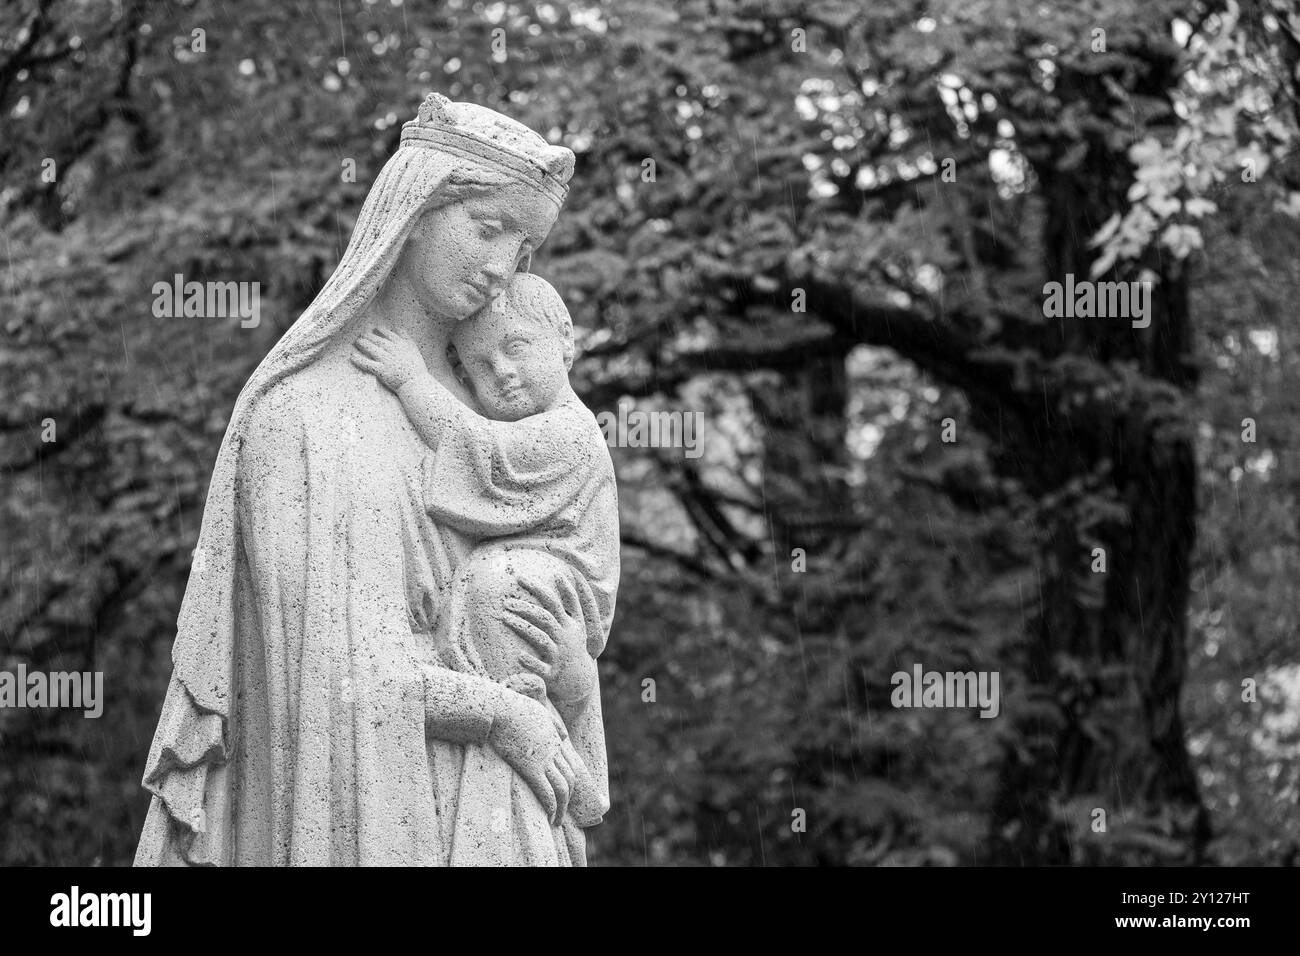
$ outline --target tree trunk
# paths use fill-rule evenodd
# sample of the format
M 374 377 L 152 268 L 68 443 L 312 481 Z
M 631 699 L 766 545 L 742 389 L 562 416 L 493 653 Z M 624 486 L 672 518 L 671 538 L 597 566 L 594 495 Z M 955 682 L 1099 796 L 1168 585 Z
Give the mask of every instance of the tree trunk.
M 1151 298 L 1150 328 L 1136 330 L 1127 317 L 1047 319 L 1046 358 L 1076 357 L 1100 364 L 1108 392 L 1098 396 L 1098 380 L 1058 361 L 1051 373 L 1063 377 L 1020 427 L 1020 445 L 1009 454 L 1042 506 L 1041 602 L 1023 662 L 1037 706 L 1022 708 L 1017 745 L 1008 749 L 995 805 L 992 834 L 995 860 L 1010 864 L 1059 864 L 1073 862 L 1198 862 L 1209 832 L 1184 739 L 1179 699 L 1186 666 L 1186 609 L 1195 524 L 1196 465 L 1185 397 L 1194 376 L 1189 358 L 1190 322 L 1186 277 L 1179 262 L 1152 254 L 1146 263 L 1160 276 Z M 1086 280 L 1094 253 L 1087 240 L 1112 213 L 1123 209 L 1132 171 L 1127 159 L 1094 133 L 1085 159 L 1068 171 L 1056 165 L 1069 141 L 1047 143 L 1035 166 L 1043 189 L 1045 270 L 1048 281 Z M 1061 96 L 1083 99 L 1102 112 L 1111 106 L 1098 75 L 1062 77 Z M 1138 81 L 1145 96 L 1164 96 L 1174 80 L 1174 65 L 1151 53 L 1151 71 Z M 1112 362 L 1136 361 L 1139 376 L 1124 375 Z M 1136 280 L 1136 263 L 1125 274 L 1101 279 Z

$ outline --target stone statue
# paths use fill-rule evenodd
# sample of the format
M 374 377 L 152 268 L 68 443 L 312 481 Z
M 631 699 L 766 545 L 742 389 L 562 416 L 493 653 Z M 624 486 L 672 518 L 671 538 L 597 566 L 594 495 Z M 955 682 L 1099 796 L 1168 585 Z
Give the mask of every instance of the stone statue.
M 153 797 L 136 857 L 136 865 L 585 865 L 585 828 L 600 822 L 609 805 L 605 746 L 595 659 L 608 639 L 618 578 L 618 524 L 613 469 L 598 424 L 568 386 L 574 332 L 556 290 L 524 270 L 556 219 L 573 170 L 574 155 L 494 111 L 430 94 L 370 191 L 341 262 L 317 298 L 255 371 L 237 401 L 215 468 L 173 652 L 173 672 L 143 780 Z

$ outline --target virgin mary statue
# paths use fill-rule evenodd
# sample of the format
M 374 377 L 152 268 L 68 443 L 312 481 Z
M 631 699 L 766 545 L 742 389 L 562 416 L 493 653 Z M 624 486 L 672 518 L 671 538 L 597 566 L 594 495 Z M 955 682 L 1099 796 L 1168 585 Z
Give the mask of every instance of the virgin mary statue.
M 594 718 L 567 730 L 544 704 L 483 676 L 442 667 L 430 639 L 443 615 L 453 573 L 473 544 L 429 517 L 420 478 L 423 447 L 393 395 L 348 360 L 355 338 L 376 326 L 406 333 L 418 342 L 431 373 L 468 405 L 473 401 L 454 375 L 446 350 L 452 328 L 481 309 L 529 259 L 554 224 L 573 170 L 574 155 L 497 112 L 430 94 L 374 183 L 337 269 L 305 312 L 259 365 L 238 398 L 217 459 L 173 647 L 173 670 L 143 780 L 152 800 L 136 856 L 136 865 L 431 865 L 489 863 L 572 865 L 585 863 L 584 833 L 608 808 L 605 749 L 597 699 Z M 564 613 L 540 598 L 519 604 L 510 624 L 543 648 L 558 640 Z M 463 781 L 480 778 L 484 761 L 513 776 L 509 805 L 489 805 Z

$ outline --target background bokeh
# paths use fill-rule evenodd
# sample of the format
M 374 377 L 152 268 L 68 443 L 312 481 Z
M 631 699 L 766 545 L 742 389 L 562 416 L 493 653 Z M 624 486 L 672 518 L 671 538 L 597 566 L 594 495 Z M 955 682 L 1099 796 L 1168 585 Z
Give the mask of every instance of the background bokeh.
M 1300 851 L 1300 557 L 1297 522 L 1300 381 L 1300 163 L 1292 158 L 1300 104 L 1300 17 L 1290 0 L 969 0 L 578 2 L 11 0 L 0 20 L 0 668 L 103 670 L 108 703 L 100 720 L 60 711 L 0 710 L 0 863 L 128 864 L 148 805 L 139 781 L 170 669 L 169 650 L 215 453 L 240 385 L 332 272 L 367 189 L 428 90 L 502 109 L 578 154 L 570 200 L 533 267 L 560 288 L 579 326 L 578 390 L 593 410 L 674 409 L 703 414 L 703 450 L 617 448 L 625 566 L 614 633 L 601 665 L 614 805 L 590 852 L 602 864 L 1294 864 Z M 890 674 L 913 667 L 1000 672 L 1002 713 L 891 708 Z M 1099 277 L 1156 283 L 1150 329 L 1121 318 L 1044 318 L 1044 282 Z M 187 280 L 260 282 L 262 320 L 155 318 L 152 287 L 180 272 Z

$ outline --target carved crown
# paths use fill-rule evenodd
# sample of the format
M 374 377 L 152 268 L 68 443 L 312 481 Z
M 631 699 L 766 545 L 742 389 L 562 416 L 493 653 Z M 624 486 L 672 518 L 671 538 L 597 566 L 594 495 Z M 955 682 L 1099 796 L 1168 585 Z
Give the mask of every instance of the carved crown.
M 563 203 L 574 168 L 574 153 L 567 148 L 550 144 L 532 130 L 494 111 L 469 103 L 456 103 L 437 93 L 429 93 L 419 108 L 415 119 L 403 124 L 400 147 L 421 147 L 441 150 L 488 165 L 538 189 L 558 204 Z

